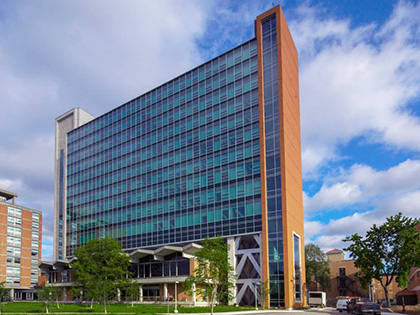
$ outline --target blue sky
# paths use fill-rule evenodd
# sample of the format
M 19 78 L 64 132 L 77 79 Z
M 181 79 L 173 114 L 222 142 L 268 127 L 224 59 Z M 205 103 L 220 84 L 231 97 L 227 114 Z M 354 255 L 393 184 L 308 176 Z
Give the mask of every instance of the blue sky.
M 108 0 L 72 1 L 41 0 L 35 1 L 0 1 L 0 101 L 2 120 L 0 127 L 0 187 L 19 193 L 18 204 L 44 211 L 43 259 L 51 259 L 53 223 L 54 123 L 56 117 L 74 107 L 81 107 L 96 117 L 219 54 L 253 37 L 255 17 L 272 6 L 272 1 L 112 1 Z M 342 239 L 353 232 L 363 233 L 374 223 L 381 223 L 388 216 L 400 211 L 409 216 L 420 217 L 420 1 L 296 1 L 273 1 L 281 4 L 299 52 L 303 176 L 306 242 L 314 242 L 326 250 L 343 247 Z

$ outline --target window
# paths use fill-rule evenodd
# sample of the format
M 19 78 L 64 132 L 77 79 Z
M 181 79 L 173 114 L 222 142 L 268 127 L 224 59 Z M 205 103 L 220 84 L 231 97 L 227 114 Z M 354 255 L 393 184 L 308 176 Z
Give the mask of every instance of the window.
M 346 272 L 345 267 L 340 267 L 339 270 L 339 287 L 341 288 L 346 287 Z
M 6 269 L 6 273 L 8 274 L 15 275 L 20 275 L 20 268 L 18 267 L 7 267 Z
M 13 216 L 21 217 L 22 213 L 22 210 L 17 208 L 9 207 L 8 208 L 8 215 Z
M 20 248 L 10 247 L 12 246 L 7 246 L 7 254 L 9 255 L 20 256 L 21 254 L 21 250 Z
M 300 237 L 296 234 L 295 233 L 293 238 L 294 244 L 293 243 L 294 248 L 294 271 L 295 295 L 295 300 L 297 301 L 301 301 L 301 272 L 300 251 Z
M 39 213 L 37 213 L 33 212 L 32 214 L 32 218 L 33 220 L 37 220 L 38 222 L 39 218 Z

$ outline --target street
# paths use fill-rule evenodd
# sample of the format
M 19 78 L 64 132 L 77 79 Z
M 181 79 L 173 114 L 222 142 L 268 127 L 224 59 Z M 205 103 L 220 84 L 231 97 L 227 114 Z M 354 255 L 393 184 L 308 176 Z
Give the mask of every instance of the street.
M 266 315 L 274 315 L 285 314 L 296 315 L 299 313 L 315 313 L 313 314 L 307 314 L 310 315 L 317 315 L 315 314 L 324 315 L 337 315 L 342 314 L 340 315 L 345 315 L 349 314 L 347 312 L 343 312 L 341 313 L 335 309 L 330 307 L 326 307 L 328 308 L 313 308 L 305 310 L 297 310 L 287 311 L 283 310 L 275 311 L 265 310 L 263 311 L 261 310 L 253 312 L 248 311 L 246 312 L 241 312 L 242 314 L 246 313 L 249 314 L 254 313 L 254 314 L 258 313 Z M 382 309 L 380 313 L 392 313 L 390 310 L 386 309 Z M 393 313 L 395 315 L 401 315 L 398 313 Z M 235 312 L 235 314 L 239 314 L 239 312 Z

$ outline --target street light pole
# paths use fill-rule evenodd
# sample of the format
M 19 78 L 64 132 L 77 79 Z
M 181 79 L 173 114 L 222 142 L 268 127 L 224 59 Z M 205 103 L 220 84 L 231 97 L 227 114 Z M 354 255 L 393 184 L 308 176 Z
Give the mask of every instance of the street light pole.
M 255 309 L 258 310 L 258 295 L 257 286 L 261 285 L 259 284 L 261 283 L 255 283 L 254 287 L 255 301 Z
M 175 282 L 175 306 L 174 313 L 178 313 L 177 306 L 177 284 L 180 282 L 176 281 Z
M 254 286 L 255 302 L 255 309 L 258 310 L 258 306 L 257 295 L 257 286 L 256 282 Z

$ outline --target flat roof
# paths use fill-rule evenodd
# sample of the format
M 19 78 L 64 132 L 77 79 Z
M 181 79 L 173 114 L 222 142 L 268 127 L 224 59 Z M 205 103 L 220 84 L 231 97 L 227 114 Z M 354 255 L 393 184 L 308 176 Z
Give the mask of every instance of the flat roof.
M 2 189 L 0 189 L 0 196 L 6 198 L 6 200 L 9 200 L 13 198 L 13 197 L 17 197 L 19 195 L 16 193 L 12 192 Z

